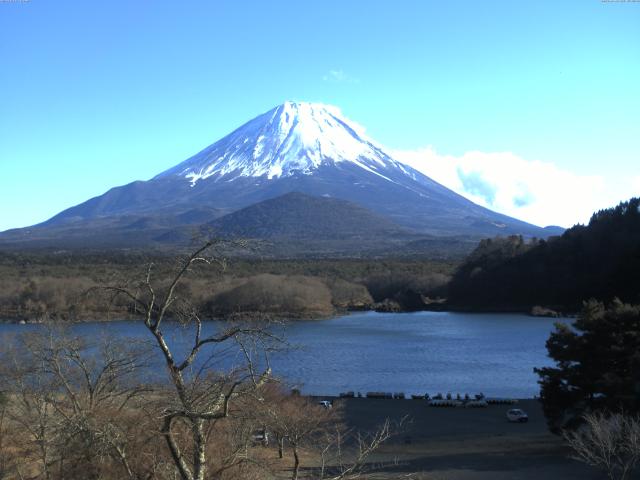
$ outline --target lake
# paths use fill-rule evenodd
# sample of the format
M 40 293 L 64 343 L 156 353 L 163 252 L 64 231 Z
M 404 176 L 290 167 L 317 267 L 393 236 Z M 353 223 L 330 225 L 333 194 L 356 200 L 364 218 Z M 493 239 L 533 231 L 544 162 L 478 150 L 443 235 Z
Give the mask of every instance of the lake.
M 292 349 L 274 354 L 271 360 L 274 373 L 309 394 L 330 395 L 349 390 L 357 392 L 378 391 L 413 393 L 483 393 L 488 396 L 502 396 L 529 398 L 538 394 L 537 376 L 533 372 L 533 368 L 552 364 L 546 353 L 545 343 L 557 319 L 541 318 L 518 314 L 480 314 L 447 312 L 387 313 L 365 312 L 323 320 L 291 322 L 282 329 Z M 88 338 L 103 334 L 119 337 L 147 339 L 149 334 L 140 322 L 121 321 L 75 324 L 72 330 Z M 37 325 L 0 324 L 0 333 L 7 334 L 41 328 Z M 174 334 L 173 338 L 180 344 L 184 334 Z M 206 328 L 219 328 L 220 323 L 210 322 Z

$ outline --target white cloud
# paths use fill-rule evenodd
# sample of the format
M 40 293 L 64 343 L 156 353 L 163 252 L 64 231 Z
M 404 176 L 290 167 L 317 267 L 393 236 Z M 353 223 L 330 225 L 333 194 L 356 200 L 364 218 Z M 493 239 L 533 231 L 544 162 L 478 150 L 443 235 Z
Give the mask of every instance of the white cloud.
M 327 74 L 323 75 L 322 79 L 326 82 L 339 83 L 359 83 L 359 79 L 356 78 L 349 75 L 340 69 L 341 70 L 330 70 Z
M 594 211 L 609 207 L 640 193 L 640 176 L 615 182 L 600 175 L 582 175 L 557 167 L 554 163 L 526 160 L 511 152 L 486 153 L 477 151 L 468 152 L 461 156 L 443 155 L 430 146 L 416 151 L 393 151 L 394 158 L 409 165 L 449 188 L 479 204 L 494 210 L 541 226 L 550 225 L 571 226 L 576 223 L 586 223 Z

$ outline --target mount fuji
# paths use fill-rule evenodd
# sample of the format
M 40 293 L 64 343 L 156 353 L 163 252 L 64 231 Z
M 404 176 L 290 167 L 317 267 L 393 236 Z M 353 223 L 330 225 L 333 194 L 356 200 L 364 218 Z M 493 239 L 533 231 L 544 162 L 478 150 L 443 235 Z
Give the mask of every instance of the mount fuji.
M 471 239 L 508 234 L 543 237 L 559 233 L 560 229 L 544 229 L 479 206 L 393 158 L 386 150 L 366 135 L 360 126 L 346 119 L 336 107 L 305 102 L 287 102 L 255 118 L 183 162 L 147 181 L 139 181 L 113 188 L 99 196 L 66 210 L 37 226 L 4 232 L 0 235 L 0 243 L 35 242 L 37 245 L 120 246 L 177 242 L 186 227 L 209 225 L 221 234 L 237 230 L 233 223 L 241 223 L 247 236 L 269 237 L 269 223 L 279 224 L 280 231 L 304 238 L 306 225 L 322 217 L 331 237 L 365 238 L 369 231 L 381 232 L 372 226 L 384 224 L 386 235 L 393 237 L 396 249 L 400 238 L 413 241 L 421 237 L 465 237 Z M 274 218 L 287 212 L 287 202 L 299 212 L 301 201 L 309 211 L 291 220 L 295 225 L 282 230 L 282 218 Z M 355 215 L 368 221 L 347 222 L 361 226 L 361 232 L 331 230 Z M 251 222 L 242 216 L 246 210 L 254 220 L 260 211 L 261 225 L 254 233 Z M 326 219 L 341 217 L 340 223 Z M 262 204 L 257 210 L 247 207 Z M 282 201 L 270 201 L 282 196 Z

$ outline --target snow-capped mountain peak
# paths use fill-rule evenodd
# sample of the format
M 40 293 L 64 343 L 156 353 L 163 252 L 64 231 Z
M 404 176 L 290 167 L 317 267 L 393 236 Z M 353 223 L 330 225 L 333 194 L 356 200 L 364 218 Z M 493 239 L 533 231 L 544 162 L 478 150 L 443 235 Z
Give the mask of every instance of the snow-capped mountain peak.
M 397 230 L 388 238 L 395 252 L 405 244 L 410 252 L 431 245 L 433 235 L 464 236 L 465 240 L 498 235 L 521 234 L 545 237 L 553 233 L 483 208 L 450 190 L 410 167 L 395 160 L 365 135 L 362 128 L 346 119 L 337 108 L 313 103 L 287 102 L 255 118 L 187 160 L 147 181 L 138 181 L 111 189 L 102 195 L 65 210 L 41 225 L 41 240 L 46 243 L 66 231 L 72 241 L 84 245 L 89 237 L 92 245 L 116 241 L 126 245 L 137 241 L 181 242 L 182 233 L 199 224 L 222 228 L 223 223 L 211 222 L 221 215 L 236 226 L 226 232 L 244 232 L 251 238 L 269 238 L 277 232 L 294 232 L 310 244 L 316 242 L 318 229 L 323 230 L 341 214 L 349 217 L 341 223 L 362 225 L 362 218 L 368 218 L 379 225 L 371 231 L 381 232 L 379 226 L 388 221 L 414 232 L 404 239 L 395 238 Z M 333 240 L 322 247 L 322 252 L 339 252 L 341 234 L 329 227 Z M 290 223 L 277 230 L 270 223 L 286 217 Z M 19 242 L 32 237 L 32 230 L 16 233 Z M 345 201 L 354 205 L 346 209 L 331 200 Z M 416 241 L 415 234 L 426 234 L 431 237 Z M 353 249 L 355 236 L 344 244 Z M 364 229 L 357 233 L 366 244 Z M 95 228 L 99 234 L 86 237 Z M 358 207 L 369 211 L 356 213 Z M 276 203 L 264 203 L 280 198 Z
M 173 168 L 162 173 L 158 177 L 178 175 L 189 180 L 192 186 L 201 180 L 211 177 L 224 181 L 231 181 L 239 177 L 264 177 L 271 179 L 299 174 L 311 174 L 323 164 L 349 162 L 386 179 L 384 171 L 389 168 L 401 170 L 406 173 L 404 166 L 395 161 L 363 133 L 362 127 L 346 119 L 337 107 L 314 103 L 289 101 L 255 118 L 217 142 Z

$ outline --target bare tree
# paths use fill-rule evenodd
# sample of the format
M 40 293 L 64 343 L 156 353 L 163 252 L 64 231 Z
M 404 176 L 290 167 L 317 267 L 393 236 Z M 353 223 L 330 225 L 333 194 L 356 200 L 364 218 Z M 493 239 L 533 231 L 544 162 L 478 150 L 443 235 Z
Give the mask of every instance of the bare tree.
M 386 419 L 375 431 L 367 433 L 347 428 L 344 421 L 343 410 L 339 402 L 330 409 L 315 403 L 311 398 L 286 393 L 280 388 L 273 387 L 265 391 L 261 414 L 267 429 L 276 437 L 280 457 L 285 444 L 290 448 L 294 461 L 291 472 L 292 480 L 299 479 L 302 465 L 302 449 L 320 461 L 320 467 L 309 470 L 307 477 L 320 479 L 343 480 L 360 478 L 371 468 L 370 461 L 372 454 L 376 451 L 389 439 L 402 430 L 408 418 L 403 418 L 396 422 Z
M 9 400 L 5 415 L 13 425 L 14 447 L 20 451 L 21 465 L 30 464 L 29 470 L 36 473 L 37 478 L 67 478 L 81 470 L 84 478 L 101 478 L 101 468 L 108 464 L 112 466 L 118 465 L 118 476 L 133 479 L 139 478 L 130 465 L 131 437 L 137 437 L 139 432 L 131 433 L 128 425 L 138 425 L 129 418 L 134 410 L 130 406 L 143 390 L 137 382 L 137 370 L 143 366 L 141 352 L 107 338 L 90 342 L 80 337 L 53 330 L 31 332 L 17 337 L 15 349 L 3 351 L 1 378 Z
M 279 455 L 281 459 L 285 440 L 291 449 L 294 460 L 292 471 L 292 480 L 298 480 L 301 464 L 300 449 L 306 447 L 317 448 L 325 437 L 326 432 L 336 427 L 340 421 L 339 415 L 335 410 L 324 408 L 312 402 L 309 398 L 296 395 L 288 395 L 280 390 L 271 390 L 263 407 L 263 416 L 265 425 L 276 438 L 278 445 Z
M 6 416 L 16 427 L 9 430 L 14 434 L 12 440 L 15 455 L 22 457 L 22 468 L 29 467 L 42 473 L 41 478 L 51 479 L 51 466 L 55 457 L 54 449 L 55 435 L 55 421 L 53 417 L 53 410 L 48 401 L 45 392 L 45 382 L 38 372 L 32 372 L 27 379 L 23 372 L 16 368 L 9 377 L 3 370 L 2 380 L 4 387 L 9 391 L 8 400 L 11 404 L 6 410 Z M 10 369 L 13 365 L 3 362 Z M 20 477 L 20 467 L 16 468 Z M 21 433 L 16 435 L 16 430 Z M 36 466 L 32 466 L 35 462 Z
M 217 265 L 224 268 L 225 263 L 219 249 L 224 243 L 217 241 L 209 241 L 179 263 L 168 284 L 164 285 L 153 281 L 153 265 L 149 266 L 145 278 L 135 284 L 113 285 L 104 288 L 116 297 L 124 297 L 132 303 L 134 312 L 140 317 L 162 355 L 171 390 L 163 393 L 161 402 L 164 406 L 159 413 L 161 425 L 160 432 L 164 439 L 181 480 L 203 480 L 209 477 L 207 473 L 211 426 L 220 420 L 229 417 L 233 402 L 241 397 L 256 394 L 272 373 L 266 360 L 264 370 L 259 373 L 255 372 L 251 346 L 259 345 L 264 350 L 270 349 L 267 345 L 273 338 L 264 328 L 239 325 L 232 325 L 205 335 L 202 321 L 197 310 L 188 299 L 179 296 L 179 287 L 185 276 L 198 265 Z M 190 346 L 185 354 L 181 357 L 164 329 L 167 320 L 178 321 L 191 337 Z M 228 348 L 229 342 L 234 342 L 244 358 L 242 365 L 227 370 L 211 368 L 220 352 Z
M 375 431 L 368 433 L 350 430 L 344 431 L 340 428 L 336 428 L 332 431 L 328 431 L 321 454 L 321 466 L 319 478 L 331 480 L 351 480 L 360 478 L 372 467 L 369 463 L 371 456 L 388 440 L 403 430 L 404 424 L 408 421 L 408 417 L 403 417 L 396 423 L 387 418 Z M 330 477 L 326 476 L 328 461 L 332 465 Z
M 6 478 L 14 467 L 12 455 L 9 453 L 7 444 L 10 442 L 10 434 L 7 428 L 7 424 L 6 420 L 7 416 L 7 398 L 5 394 L 0 391 L 0 479 Z
M 575 453 L 575 458 L 589 465 L 603 469 L 610 480 L 627 480 L 640 460 L 640 419 L 620 413 L 607 414 L 603 413 L 591 413 L 583 416 L 584 424 L 579 430 L 564 433 L 564 437 Z

